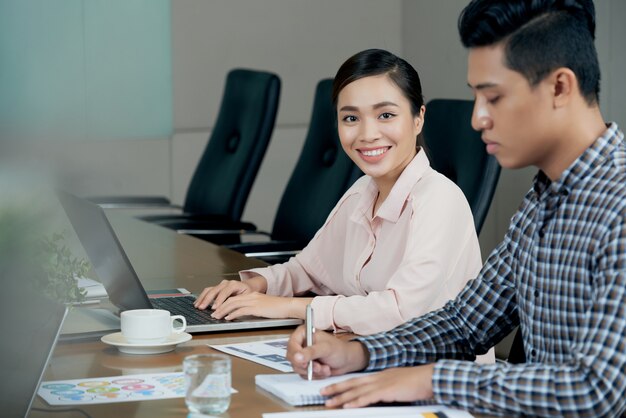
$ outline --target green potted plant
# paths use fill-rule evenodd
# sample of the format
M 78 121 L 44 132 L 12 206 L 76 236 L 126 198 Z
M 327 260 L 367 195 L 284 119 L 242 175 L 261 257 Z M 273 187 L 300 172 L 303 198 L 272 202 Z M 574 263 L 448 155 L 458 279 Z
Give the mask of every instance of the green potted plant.
M 33 288 L 50 298 L 65 303 L 73 303 L 85 301 L 86 291 L 78 286 L 77 278 L 85 276 L 89 269 L 89 262 L 74 255 L 66 242 L 67 230 L 50 219 L 55 207 L 49 195 L 28 193 L 4 193 L 4 197 L 0 202 L 0 281 L 5 284 L 12 280 L 29 280 L 32 284 Z
M 84 302 L 86 293 L 84 288 L 78 287 L 77 282 L 77 278 L 85 276 L 89 269 L 89 264 L 86 260 L 75 257 L 72 252 L 66 244 L 64 238 L 64 234 L 58 233 L 54 233 L 49 237 L 42 237 L 39 242 L 39 249 L 41 260 L 41 264 L 44 274 L 40 275 L 37 285 L 47 297 L 68 303 Z

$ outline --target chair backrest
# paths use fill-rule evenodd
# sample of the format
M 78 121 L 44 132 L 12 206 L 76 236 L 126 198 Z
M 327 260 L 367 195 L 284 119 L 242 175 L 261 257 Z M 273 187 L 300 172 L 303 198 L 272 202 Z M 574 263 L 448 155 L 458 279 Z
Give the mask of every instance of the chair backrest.
M 456 183 L 464 193 L 470 205 L 474 219 L 476 232 L 480 232 L 489 208 L 500 174 L 500 166 L 495 158 L 486 153 L 486 147 L 482 141 L 480 132 L 473 130 L 471 126 L 471 117 L 473 109 L 473 102 L 468 100 L 440 99 L 434 99 L 426 104 L 425 122 L 423 132 L 426 148 L 432 167 Z
M 243 69 L 233 69 L 227 75 L 221 104 L 215 125 L 212 131 L 205 149 L 190 183 L 183 208 L 186 213 L 197 214 L 225 215 L 234 220 L 240 220 L 253 183 L 268 146 L 275 122 L 279 100 L 281 84 L 279 77 L 273 73 Z
M 345 192 L 362 173 L 341 148 L 337 131 L 336 118 L 331 96 L 332 79 L 323 79 L 317 85 L 312 114 L 308 131 L 301 153 L 282 196 L 275 219 L 271 235 L 274 240 L 296 241 L 305 246 L 323 224 L 332 209 Z

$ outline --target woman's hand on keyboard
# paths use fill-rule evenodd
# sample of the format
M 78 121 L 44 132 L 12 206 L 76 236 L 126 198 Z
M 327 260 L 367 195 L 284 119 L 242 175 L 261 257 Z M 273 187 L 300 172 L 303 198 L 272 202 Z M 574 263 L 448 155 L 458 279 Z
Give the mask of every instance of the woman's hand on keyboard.
M 250 279 L 249 279 L 244 282 L 236 280 L 224 280 L 216 286 L 205 288 L 198 297 L 194 303 L 194 306 L 199 309 L 206 309 L 210 304 L 214 310 L 218 309 L 226 300 L 232 296 L 241 295 L 254 292 L 265 291 L 267 287 L 267 281 L 261 276 L 256 276 Z
M 304 319 L 307 304 L 311 302 L 312 298 L 296 297 L 286 297 L 272 296 L 257 292 L 246 292 L 229 298 L 217 308 L 214 307 L 213 317 L 219 319 L 233 320 L 242 316 L 250 315 L 267 318 L 297 318 Z

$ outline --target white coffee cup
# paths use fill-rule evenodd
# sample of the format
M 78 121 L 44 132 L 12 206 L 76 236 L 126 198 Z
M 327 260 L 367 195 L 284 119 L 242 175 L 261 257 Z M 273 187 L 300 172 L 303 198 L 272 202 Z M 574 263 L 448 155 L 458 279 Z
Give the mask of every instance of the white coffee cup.
M 186 319 L 180 315 L 171 316 L 169 311 L 157 309 L 138 309 L 123 311 L 120 316 L 121 320 L 121 331 L 127 342 L 134 344 L 151 344 L 163 342 L 173 333 L 178 334 L 183 332 L 186 328 Z M 182 326 L 175 328 L 174 324 L 175 319 L 182 322 Z

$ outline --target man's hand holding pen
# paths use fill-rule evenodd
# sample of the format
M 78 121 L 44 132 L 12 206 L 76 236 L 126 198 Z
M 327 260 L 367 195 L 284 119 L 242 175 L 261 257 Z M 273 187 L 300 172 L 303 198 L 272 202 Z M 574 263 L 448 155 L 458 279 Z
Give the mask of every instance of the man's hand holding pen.
M 369 354 L 361 344 L 355 341 L 343 341 L 329 333 L 316 330 L 313 345 L 306 346 L 306 325 L 301 325 L 294 332 L 288 341 L 287 356 L 297 374 L 306 378 L 309 362 L 311 360 L 313 378 L 324 378 L 330 376 L 343 374 L 364 369 L 368 365 Z
M 432 385 L 433 364 L 422 366 L 390 369 L 327 386 L 320 392 L 329 398 L 326 402 L 326 406 L 351 408 L 365 406 L 379 402 L 408 402 L 433 398 Z M 323 331 L 317 331 L 312 345 L 306 345 L 307 325 L 301 325 L 294 332 L 288 342 L 287 357 L 296 372 L 304 378 L 308 375 L 309 362 L 312 362 L 312 377 L 318 379 L 363 370 L 368 364 L 369 354 L 361 343 L 354 341 L 345 341 Z

